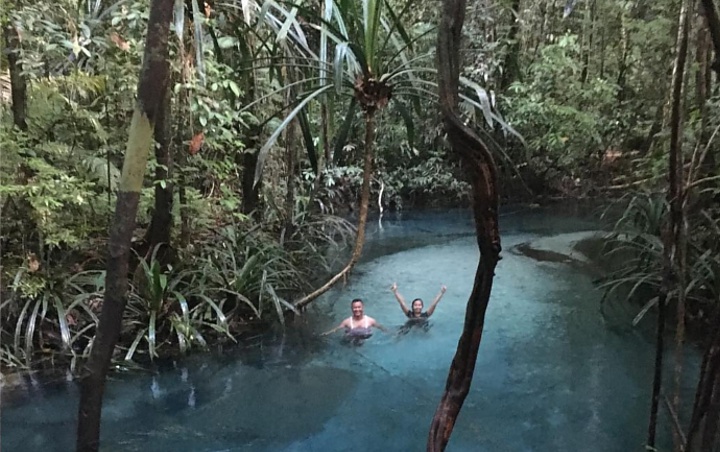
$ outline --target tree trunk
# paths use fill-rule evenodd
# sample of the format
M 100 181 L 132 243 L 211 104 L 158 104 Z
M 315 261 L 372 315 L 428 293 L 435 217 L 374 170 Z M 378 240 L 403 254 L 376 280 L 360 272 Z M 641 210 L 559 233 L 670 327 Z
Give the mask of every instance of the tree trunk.
M 670 110 L 670 121 L 669 180 L 667 198 L 670 209 L 668 225 L 663 229 L 664 259 L 664 276 L 658 303 L 658 330 L 656 348 L 656 363 L 647 444 L 648 448 L 655 448 L 658 402 L 662 386 L 662 351 L 665 316 L 665 304 L 674 288 L 678 290 L 676 341 L 675 388 L 673 400 L 673 409 L 679 413 L 679 386 L 682 368 L 682 349 L 684 340 L 685 312 L 684 280 L 685 266 L 685 227 L 683 175 L 682 130 L 682 107 L 685 63 L 687 54 L 688 36 L 688 1 L 684 0 L 680 9 L 675 61 L 673 65 Z M 673 431 L 675 450 L 681 450 L 682 446 L 678 433 Z
M 282 235 L 283 238 L 288 238 L 292 236 L 294 232 L 295 183 L 296 163 L 296 157 L 295 144 L 297 128 L 297 120 L 295 119 L 287 125 L 285 132 L 286 168 L 286 187 L 285 210 L 285 224 Z M 297 94 L 293 86 L 287 89 L 286 98 L 286 104 L 290 104 L 296 98 Z M 286 67 L 287 73 L 287 84 L 292 84 L 295 80 L 293 67 Z M 287 57 L 291 58 L 289 54 Z
M 587 44 L 583 50 L 583 60 L 580 80 L 583 87 L 587 82 L 589 71 L 589 58 L 593 48 L 594 26 L 596 2 L 595 0 L 590 2 L 587 10 L 586 29 L 584 34 L 587 38 Z
M 145 240 L 151 253 L 159 244 L 170 245 L 172 224 L 173 191 L 172 172 L 173 168 L 171 118 L 171 90 L 167 89 L 163 100 L 158 109 L 154 133 L 156 143 L 155 152 L 157 163 L 154 181 L 155 185 L 154 190 L 155 194 L 153 214 L 147 231 Z
M 600 26 L 600 52 L 599 73 L 599 77 L 601 80 L 605 80 L 605 28 Z
M 720 20 L 713 0 L 701 0 L 702 7 L 704 15 L 707 21 L 708 27 L 715 52 L 715 58 L 712 64 L 712 69 L 720 75 L 720 61 L 717 56 L 720 55 Z
M 429 432 L 427 450 L 433 452 L 444 450 L 450 438 L 455 422 L 470 388 L 483 331 L 485 315 L 489 301 L 495 270 L 501 249 L 498 221 L 497 169 L 491 154 L 474 132 L 462 122 L 457 113 L 458 99 L 458 85 L 461 62 L 460 57 L 460 48 L 466 4 L 466 0 L 445 0 L 438 35 L 437 55 L 439 100 L 444 123 L 452 149 L 460 158 L 469 174 L 472 187 L 472 200 L 480 259 L 476 273 L 473 289 L 467 304 L 464 327 L 450 369 L 444 393 L 434 415 Z
M 713 329 L 707 342 L 700 371 L 692 413 L 685 446 L 686 452 L 703 452 L 712 449 L 704 447 L 707 443 L 717 442 L 718 399 L 720 395 L 720 308 L 716 308 L 712 318 Z M 710 436 L 714 436 L 711 441 Z
M 710 35 L 704 19 L 699 16 L 697 25 L 696 72 L 696 103 L 700 120 L 699 139 L 701 143 L 706 143 L 709 138 L 708 129 L 708 116 L 707 101 L 709 97 L 712 73 L 710 66 L 712 56 Z M 717 165 L 714 152 L 707 152 L 704 158 L 698 163 L 700 176 L 697 178 L 710 175 Z M 693 182 L 688 179 L 688 183 Z
M 695 55 L 696 59 L 696 81 L 695 85 L 696 89 L 696 102 L 697 108 L 700 113 L 702 125 L 700 126 L 703 132 L 706 128 L 707 120 L 704 115 L 708 93 L 707 75 L 709 71 L 708 59 L 708 55 L 710 48 L 710 44 L 709 33 L 704 20 L 698 17 L 697 24 L 697 34 L 696 51 Z
M 664 345 L 664 339 L 666 319 L 665 318 L 667 298 L 665 292 L 659 295 L 658 304 L 658 309 L 656 333 L 656 342 L 655 357 L 653 381 L 648 431 L 647 446 L 648 450 L 655 450 L 655 445 L 659 404 L 662 386 Z
M 618 74 L 616 83 L 618 87 L 617 98 L 618 104 L 620 104 L 625 100 L 627 87 L 626 88 L 627 62 L 629 51 L 629 46 L 630 46 L 625 14 L 621 13 L 619 18 L 620 24 L 620 53 L 618 63 Z
M 683 135 L 683 99 L 684 77 L 688 46 L 690 0 L 683 0 L 681 7 L 678 27 L 677 48 L 672 79 L 672 93 L 670 127 L 669 174 L 668 201 L 670 206 L 671 258 L 670 264 L 672 268 L 668 274 L 677 286 L 667 288 L 677 290 L 677 310 L 675 342 L 675 356 L 673 408 L 675 412 L 679 414 L 685 326 L 686 246 L 686 231 L 685 198 L 683 165 L 684 161 L 682 145 Z M 680 452 L 683 445 L 678 433 L 674 430 L 673 435 L 676 452 Z
M 106 377 L 116 343 L 121 331 L 122 317 L 126 302 L 129 251 L 148 157 L 152 143 L 153 128 L 167 88 L 169 68 L 168 53 L 169 24 L 172 20 L 173 0 L 152 0 L 142 68 L 138 85 L 138 96 L 130 127 L 115 213 L 115 219 L 111 226 L 104 298 L 99 324 L 88 363 L 83 377 L 78 416 L 77 452 L 96 452 L 99 447 L 100 425 L 102 401 Z
M 17 28 L 11 23 L 5 25 L 4 33 L 11 87 L 12 111 L 14 124 L 22 131 L 27 131 L 27 83 L 25 77 L 22 73 L 23 69 L 22 63 L 19 57 L 20 47 L 20 39 Z
M 241 212 L 246 215 L 252 215 L 256 220 L 260 220 L 262 215 L 260 207 L 260 189 L 262 182 L 262 176 L 255 184 L 255 175 L 258 161 L 259 141 L 259 136 L 261 132 L 261 127 L 253 123 L 244 128 L 245 136 L 245 149 L 236 155 L 235 164 L 242 167 L 242 197 Z M 254 101 L 256 92 L 255 85 L 255 70 L 249 72 L 245 79 L 245 92 L 243 96 L 242 103 L 247 105 Z
M 329 98 L 326 98 L 324 102 L 322 102 L 320 106 L 321 120 L 321 138 L 325 160 L 325 164 L 328 168 L 332 166 L 333 154 L 332 149 L 330 143 L 330 126 L 329 121 L 328 106 Z
M 258 158 L 257 147 L 258 137 L 256 132 L 252 126 L 247 138 L 247 143 L 248 149 L 253 149 L 250 152 L 246 150 L 241 153 L 241 164 L 243 169 L 242 176 L 242 186 L 243 192 L 241 209 L 243 214 L 252 216 L 257 219 L 260 219 L 259 202 L 259 188 L 261 184 L 261 179 L 255 184 L 255 175 Z
M 369 206 L 370 184 L 372 177 L 372 164 L 375 136 L 375 130 L 374 111 L 367 111 L 365 114 L 365 148 L 364 157 L 363 180 L 361 192 L 361 202 L 359 214 L 356 239 L 354 249 L 348 262 L 344 268 L 321 287 L 295 302 L 294 307 L 301 309 L 321 295 L 326 292 L 336 283 L 350 272 L 360 257 L 364 244 L 368 210 Z
M 511 7 L 511 21 L 508 34 L 509 47 L 505 56 L 504 69 L 500 83 L 500 91 L 504 93 L 512 83 L 519 80 L 520 74 L 519 58 L 520 48 L 519 34 L 520 22 L 520 0 L 512 0 Z

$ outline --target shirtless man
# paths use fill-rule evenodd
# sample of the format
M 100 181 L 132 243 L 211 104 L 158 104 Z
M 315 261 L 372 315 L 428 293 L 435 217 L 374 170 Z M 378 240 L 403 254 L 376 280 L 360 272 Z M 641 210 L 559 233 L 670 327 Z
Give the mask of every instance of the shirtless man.
M 364 314 L 364 307 L 362 299 L 354 299 L 351 303 L 352 315 L 343 321 L 336 327 L 322 334 L 323 336 L 331 334 L 341 329 L 345 329 L 346 338 L 356 342 L 369 338 L 372 334 L 372 328 L 375 327 L 387 333 L 387 329 L 377 322 L 375 319 Z

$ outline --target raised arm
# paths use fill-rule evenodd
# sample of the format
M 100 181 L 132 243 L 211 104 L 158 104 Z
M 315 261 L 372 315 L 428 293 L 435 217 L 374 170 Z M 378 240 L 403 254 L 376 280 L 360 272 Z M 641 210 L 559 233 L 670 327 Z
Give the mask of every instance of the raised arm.
M 398 292 L 398 288 L 397 283 L 393 283 L 391 287 L 391 291 L 392 291 L 402 310 L 405 315 L 409 310 L 406 304 L 404 297 Z
M 427 313 L 428 317 L 432 315 L 437 305 L 447 289 L 445 285 L 441 286 L 440 292 L 436 295 L 436 296 L 427 311 Z

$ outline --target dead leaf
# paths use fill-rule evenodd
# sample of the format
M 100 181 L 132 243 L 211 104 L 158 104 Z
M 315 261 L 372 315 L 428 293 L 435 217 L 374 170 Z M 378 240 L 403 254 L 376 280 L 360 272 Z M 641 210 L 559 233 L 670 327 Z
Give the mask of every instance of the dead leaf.
M 190 142 L 189 149 L 189 153 L 190 155 L 194 155 L 198 153 L 202 146 L 204 139 L 204 133 L 200 132 L 193 137 Z
M 126 52 L 130 50 L 130 46 L 128 42 L 122 39 L 117 32 L 111 32 L 110 36 L 109 37 L 112 42 L 119 48 L 123 51 L 127 51 Z
M 28 271 L 32 273 L 38 271 L 40 267 L 40 263 L 37 257 L 34 253 L 30 253 L 27 257 L 27 262 Z

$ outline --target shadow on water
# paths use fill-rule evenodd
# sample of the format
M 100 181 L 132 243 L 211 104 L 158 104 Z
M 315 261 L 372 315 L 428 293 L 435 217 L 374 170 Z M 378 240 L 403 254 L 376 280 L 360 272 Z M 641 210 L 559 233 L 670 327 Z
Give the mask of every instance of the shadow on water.
M 423 451 L 430 420 L 444 385 L 460 331 L 478 257 L 470 214 L 466 211 L 436 211 L 387 216 L 369 230 L 368 252 L 346 286 L 335 288 L 291 324 L 284 334 L 269 334 L 245 346 L 164 364 L 153 374 L 115 374 L 106 391 L 102 437 L 104 450 L 141 451 Z M 560 261 L 539 261 L 518 253 L 504 252 L 498 270 L 473 383 L 448 449 L 452 451 L 642 451 L 652 371 L 652 340 L 628 326 L 634 313 L 617 311 L 610 317 L 599 315 L 600 293 L 594 288 L 591 275 Z M 61 380 L 47 386 L 39 382 L 2 392 L 2 449 L 10 451 L 72 451 L 78 391 L 74 382 Z M 598 222 L 553 210 L 505 210 L 501 222 L 505 250 L 544 237 L 596 228 Z M 376 333 L 359 348 L 342 345 L 340 335 L 324 339 L 317 335 L 350 314 L 349 301 L 359 295 L 366 301 L 366 312 L 390 328 L 391 334 Z M 448 287 L 427 331 L 417 328 L 404 335 L 395 334 L 406 321 L 388 288 L 395 280 L 408 300 L 420 295 L 428 304 L 443 283 Z

